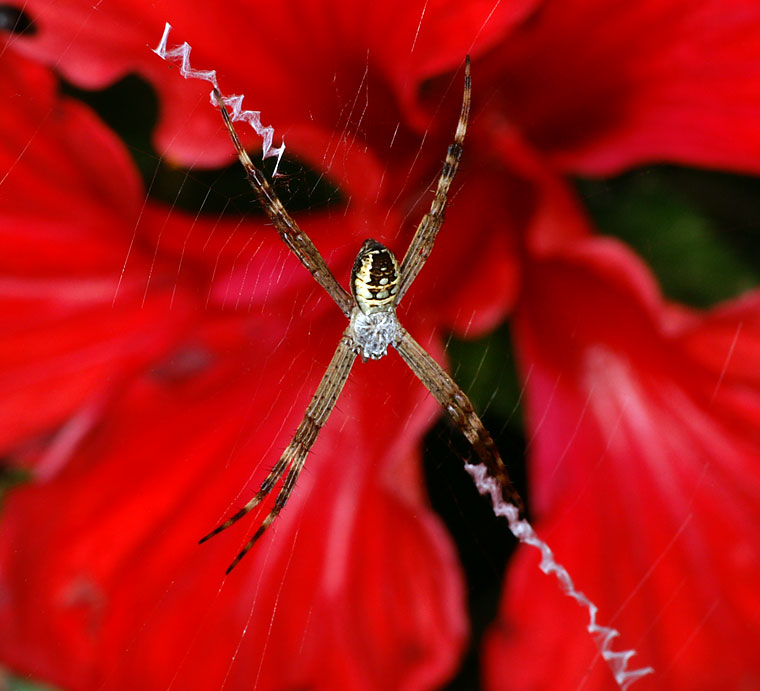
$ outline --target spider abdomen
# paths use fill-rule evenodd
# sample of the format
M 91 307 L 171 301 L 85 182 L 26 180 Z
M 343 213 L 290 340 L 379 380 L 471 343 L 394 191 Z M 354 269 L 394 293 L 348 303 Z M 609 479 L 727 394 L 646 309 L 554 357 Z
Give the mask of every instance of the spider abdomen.
M 394 310 L 400 276 L 400 271 L 398 262 L 392 252 L 380 243 L 372 239 L 368 239 L 363 244 L 354 264 L 351 277 L 351 287 L 352 293 L 360 310 L 366 315 L 373 313 Z

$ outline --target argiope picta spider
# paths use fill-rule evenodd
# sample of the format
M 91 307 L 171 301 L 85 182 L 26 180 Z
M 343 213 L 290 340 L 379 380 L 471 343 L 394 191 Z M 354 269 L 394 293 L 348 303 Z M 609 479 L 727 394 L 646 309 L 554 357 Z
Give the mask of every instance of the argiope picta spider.
M 490 475 L 499 482 L 505 499 L 522 510 L 522 502 L 510 480 L 492 438 L 475 412 L 469 399 L 453 380 L 409 334 L 398 321 L 395 310 L 429 256 L 444 219 L 448 192 L 458 167 L 469 116 L 471 92 L 469 55 L 465 64 L 464 94 L 454 141 L 449 147 L 430 210 L 421 221 L 400 266 L 391 251 L 375 240 L 367 239 L 362 246 L 352 269 L 350 294 L 340 286 L 315 246 L 287 212 L 262 171 L 254 165 L 241 143 L 222 95 L 215 86 L 213 94 L 225 124 L 252 188 L 285 243 L 337 304 L 349 321 L 321 382 L 286 450 L 264 480 L 255 496 L 236 513 L 200 540 L 201 544 L 234 524 L 262 502 L 284 475 L 284 479 L 272 509 L 226 571 L 231 571 L 278 516 L 293 491 L 307 455 L 334 407 L 348 377 L 357 354 L 365 361 L 386 356 L 388 346 L 394 347 L 411 369 L 446 411 L 471 444 Z

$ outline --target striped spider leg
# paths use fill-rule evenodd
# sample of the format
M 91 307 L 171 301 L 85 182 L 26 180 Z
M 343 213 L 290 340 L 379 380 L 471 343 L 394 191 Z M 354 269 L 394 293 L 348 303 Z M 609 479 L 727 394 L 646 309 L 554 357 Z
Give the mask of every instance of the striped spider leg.
M 331 297 L 346 316 L 350 317 L 353 304 L 350 296 L 337 281 L 310 238 L 301 230 L 295 221 L 288 213 L 263 173 L 253 163 L 242 145 L 235 129 L 225 101 L 218 88 L 214 87 L 212 91 L 239 159 L 245 170 L 249 182 L 260 203 L 285 243 Z
M 253 163 L 240 142 L 224 99 L 216 87 L 213 92 L 231 139 L 253 189 L 283 240 L 350 320 L 319 386 L 293 438 L 280 459 L 265 478 L 254 497 L 237 512 L 199 541 L 204 542 L 231 526 L 260 504 L 282 479 L 282 485 L 271 510 L 226 571 L 228 575 L 281 512 L 291 494 L 308 454 L 337 401 L 357 355 L 364 361 L 384 357 L 389 346 L 396 348 L 405 362 L 446 411 L 470 443 L 489 474 L 500 483 L 504 498 L 522 510 L 522 503 L 510 480 L 493 440 L 476 414 L 469 399 L 453 380 L 409 334 L 398 321 L 395 309 L 428 258 L 443 222 L 449 190 L 459 164 L 469 115 L 471 94 L 470 61 L 468 55 L 465 65 L 464 94 L 454 142 L 449 146 L 430 211 L 422 218 L 400 266 L 392 252 L 375 240 L 367 239 L 362 246 L 352 269 L 350 294 L 340 286 L 312 242 L 288 214 L 264 175 Z
M 303 467 L 307 455 L 335 405 L 348 377 L 356 355 L 348 327 L 340 340 L 332 359 L 314 396 L 293 438 L 280 459 L 265 478 L 255 496 L 235 514 L 199 541 L 202 543 L 229 527 L 259 505 L 276 484 L 289 467 L 288 472 L 272 509 L 251 538 L 226 570 L 227 575 L 235 567 L 279 514 L 293 490 L 297 479 Z
M 516 507 L 524 516 L 524 506 L 521 498 L 509 477 L 508 473 L 492 438 L 475 411 L 468 397 L 446 372 L 404 329 L 401 338 L 394 346 L 409 367 L 449 415 L 471 445 L 489 475 L 499 483 L 503 498 Z

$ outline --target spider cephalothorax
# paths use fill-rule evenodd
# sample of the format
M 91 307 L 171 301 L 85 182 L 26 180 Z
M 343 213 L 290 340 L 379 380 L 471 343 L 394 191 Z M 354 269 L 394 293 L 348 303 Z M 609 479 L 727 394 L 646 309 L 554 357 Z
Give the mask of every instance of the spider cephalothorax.
M 367 239 L 363 244 L 354 264 L 351 276 L 351 291 L 356 303 L 351 315 L 351 335 L 356 345 L 355 351 L 364 359 L 378 359 L 386 355 L 388 346 L 396 344 L 401 337 L 401 328 L 395 313 L 395 308 L 401 274 L 399 265 L 392 251 L 373 239 Z
M 382 358 L 392 346 L 450 416 L 468 440 L 490 476 L 500 484 L 504 498 L 520 508 L 522 503 L 511 483 L 491 437 L 476 414 L 468 398 L 453 380 L 399 323 L 395 310 L 427 259 L 443 222 L 449 190 L 459 164 L 470 107 L 470 70 L 468 57 L 465 66 L 465 90 L 458 124 L 453 143 L 449 146 L 430 211 L 423 217 L 400 265 L 390 250 L 371 238 L 363 243 L 352 270 L 350 294 L 340 285 L 313 243 L 284 208 L 263 172 L 254 165 L 241 143 L 234 127 L 228 106 L 240 105 L 232 98 L 225 100 L 214 83 L 213 96 L 253 189 L 283 240 L 331 297 L 350 321 L 341 338 L 327 370 L 290 443 L 264 480 L 255 496 L 242 508 L 203 538 L 202 543 L 229 527 L 259 505 L 278 483 L 283 482 L 273 507 L 226 571 L 230 572 L 279 514 L 293 490 L 307 455 L 337 402 L 358 354 L 364 360 Z

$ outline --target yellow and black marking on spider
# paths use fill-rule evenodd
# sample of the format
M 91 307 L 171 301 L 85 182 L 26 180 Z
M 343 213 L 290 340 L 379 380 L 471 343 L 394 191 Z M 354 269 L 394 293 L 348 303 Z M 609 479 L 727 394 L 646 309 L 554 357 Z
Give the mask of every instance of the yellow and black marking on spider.
M 400 280 L 400 267 L 393 253 L 381 244 L 373 239 L 366 239 L 357 257 L 352 270 L 351 279 L 351 290 L 359 309 L 365 314 L 390 310 L 394 308 Z
M 471 92 L 469 55 L 465 62 L 464 96 L 453 143 L 449 146 L 430 210 L 423 218 L 400 265 L 390 250 L 371 238 L 365 241 L 353 265 L 350 293 L 340 286 L 317 249 L 284 208 L 264 174 L 255 166 L 242 146 L 221 93 L 215 87 L 213 94 L 239 158 L 255 193 L 284 242 L 332 298 L 349 320 L 331 361 L 288 447 L 264 480 L 254 497 L 242 508 L 203 538 L 201 544 L 234 524 L 259 505 L 278 483 L 282 482 L 273 507 L 226 571 L 228 575 L 281 512 L 292 492 L 307 455 L 334 407 L 345 384 L 357 355 L 363 360 L 380 358 L 386 355 L 388 346 L 393 347 L 448 414 L 470 443 L 490 476 L 501 484 L 503 498 L 522 510 L 522 502 L 512 484 L 492 438 L 475 412 L 469 399 L 453 380 L 409 334 L 398 321 L 395 310 L 432 251 L 435 240 L 443 222 L 449 190 L 459 164 L 469 115 Z

